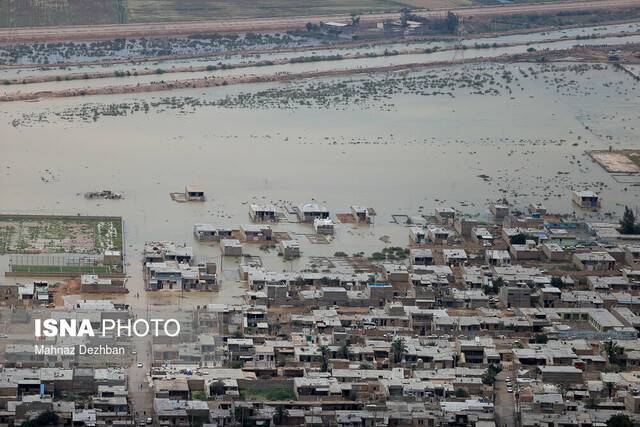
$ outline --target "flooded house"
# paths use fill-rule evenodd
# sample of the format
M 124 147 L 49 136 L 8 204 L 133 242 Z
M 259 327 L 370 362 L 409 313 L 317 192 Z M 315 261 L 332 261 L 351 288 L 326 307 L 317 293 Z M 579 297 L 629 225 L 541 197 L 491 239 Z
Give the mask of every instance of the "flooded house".
M 272 241 L 272 230 L 269 225 L 253 224 L 244 224 L 240 226 L 239 236 L 242 240 L 246 242 L 253 242 Z
M 509 215 L 509 206 L 504 204 L 494 204 L 490 206 L 490 210 L 493 216 L 497 219 L 502 219 Z
M 409 232 L 409 238 L 411 243 L 416 244 L 422 244 L 426 243 L 426 234 L 424 230 L 422 228 L 413 226 L 415 227 L 410 227 Z
M 301 251 L 300 253 L 300 248 L 299 243 L 295 240 L 283 240 L 278 242 L 277 248 L 278 250 L 278 254 L 282 256 L 286 259 L 290 259 L 300 257 Z
M 595 192 L 591 191 L 574 191 L 572 194 L 572 200 L 574 204 L 581 208 L 588 209 L 596 209 L 601 206 L 601 202 L 599 196 Z
M 452 208 L 445 207 L 435 208 L 435 216 L 438 221 L 442 224 L 452 224 L 455 219 L 455 210 Z
M 275 206 L 271 205 L 265 205 L 251 204 L 249 210 L 249 214 L 251 221 L 256 222 L 278 222 L 278 211 Z
M 203 189 L 202 188 L 195 185 L 187 185 L 185 188 L 185 195 L 188 201 L 205 201 L 205 193 Z
M 314 229 L 317 234 L 328 235 L 333 235 L 335 230 L 334 229 L 334 222 L 330 219 L 324 219 L 316 218 L 313 223 L 314 225 Z
M 199 241 L 212 241 L 216 240 L 217 235 L 217 231 L 215 227 L 210 224 L 205 224 L 199 223 L 194 225 L 194 237 Z
M 152 242 L 145 244 L 143 255 L 145 263 L 152 262 L 175 261 L 179 263 L 184 263 L 191 264 L 194 255 L 192 247 L 184 245 L 177 245 L 173 242 L 162 241 L 164 242 Z
M 222 239 L 228 238 L 232 238 L 234 232 L 233 229 L 225 227 L 216 227 L 210 224 L 199 223 L 194 225 L 194 238 L 198 241 L 202 242 L 209 241 L 218 241 Z
M 427 228 L 427 237 L 430 242 L 436 244 L 445 244 L 449 243 L 450 239 L 452 236 L 452 232 L 445 228 L 439 226 L 433 225 L 429 225 Z
M 363 224 L 370 224 L 373 222 L 373 218 L 376 214 L 374 209 L 361 206 L 352 205 L 351 208 L 351 213 L 356 223 Z
M 200 266 L 193 266 L 183 263 L 179 263 L 175 261 L 165 261 L 148 263 L 145 267 L 145 274 L 146 290 L 178 290 L 182 291 L 201 290 L 215 290 L 217 282 L 215 271 L 215 264 L 211 263 Z
M 301 222 L 309 223 L 313 223 L 315 219 L 327 219 L 331 216 L 328 208 L 319 205 L 315 203 L 308 203 L 302 205 L 297 208 L 297 213 L 298 217 Z
M 243 252 L 243 248 L 241 242 L 236 239 L 223 239 L 219 241 L 222 252 L 224 256 L 242 256 Z

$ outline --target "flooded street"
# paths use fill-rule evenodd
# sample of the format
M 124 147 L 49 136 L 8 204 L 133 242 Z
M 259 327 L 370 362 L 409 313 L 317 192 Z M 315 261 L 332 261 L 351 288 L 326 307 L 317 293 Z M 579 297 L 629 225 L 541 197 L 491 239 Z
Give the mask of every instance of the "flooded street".
M 499 93 L 477 95 L 462 83 L 450 93 L 420 95 L 398 91 L 385 97 L 373 97 L 292 108 L 277 108 L 279 98 L 293 90 L 302 91 L 310 82 L 256 84 L 171 92 L 169 99 L 194 98 L 205 101 L 240 98 L 251 102 L 168 109 L 165 95 L 103 96 L 3 104 L 0 120 L 3 154 L 0 159 L 2 212 L 123 216 L 130 293 L 125 300 L 139 308 L 147 304 L 141 277 L 140 251 L 147 240 L 168 240 L 193 244 L 197 255 L 220 259 L 218 245 L 200 245 L 193 240 L 193 224 L 200 222 L 233 227 L 249 221 L 248 202 L 294 205 L 313 200 L 328 206 L 332 213 L 347 212 L 352 204 L 374 207 L 379 214 L 372 228 L 338 224 L 335 245 L 312 244 L 304 235 L 313 232 L 307 224 L 279 224 L 273 230 L 290 232 L 300 242 L 304 257 L 292 264 L 282 262 L 273 249 L 269 253 L 247 244 L 247 253 L 261 257 L 266 267 L 276 270 L 303 268 L 310 256 L 332 256 L 337 247 L 348 253 L 363 251 L 368 254 L 385 246 L 382 236 L 391 244 L 406 245 L 407 228 L 390 222 L 391 214 L 431 214 L 437 206 L 451 206 L 467 214 L 488 218 L 487 203 L 504 198 L 522 210 L 531 199 L 543 202 L 551 212 L 574 213 L 569 193 L 574 189 L 594 189 L 603 198 L 603 213 L 620 212 L 625 204 L 637 204 L 640 188 L 618 182 L 584 154 L 590 149 L 640 148 L 638 84 L 629 75 L 608 66 L 577 71 L 530 64 L 489 65 L 479 64 L 408 73 L 410 78 L 432 73 L 452 79 L 473 75 L 512 75 L 507 83 L 493 82 Z M 185 304 L 232 301 L 244 293 L 234 274 L 238 262 L 226 258 L 220 294 L 183 298 Z M 86 120 L 73 115 L 93 105 L 135 102 L 154 104 L 150 110 L 114 116 L 100 114 Z M 173 202 L 168 193 L 183 190 L 187 183 L 204 187 L 208 201 L 194 204 Z M 349 77 L 323 81 L 327 86 L 360 83 L 384 85 L 400 76 L 388 75 Z M 106 189 L 123 192 L 124 200 L 86 200 L 81 194 Z

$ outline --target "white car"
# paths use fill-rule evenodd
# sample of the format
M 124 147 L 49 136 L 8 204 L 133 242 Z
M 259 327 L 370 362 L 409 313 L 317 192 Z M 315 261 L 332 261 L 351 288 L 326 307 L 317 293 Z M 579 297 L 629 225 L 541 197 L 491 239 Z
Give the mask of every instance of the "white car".
M 137 365 L 138 368 L 143 368 L 143 366 L 144 366 L 142 362 L 138 362 Z
M 512 387 L 508 387 L 507 390 L 510 394 L 511 393 L 513 392 L 513 388 Z

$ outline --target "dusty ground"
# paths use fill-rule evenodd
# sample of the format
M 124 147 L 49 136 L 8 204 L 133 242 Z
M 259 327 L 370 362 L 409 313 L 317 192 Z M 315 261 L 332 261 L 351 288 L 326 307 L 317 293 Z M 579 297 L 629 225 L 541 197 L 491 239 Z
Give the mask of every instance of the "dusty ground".
M 199 21 L 163 23 L 156 22 L 116 25 L 86 25 L 71 27 L 22 28 L 0 29 L 0 42 L 54 41 L 67 40 L 92 40 L 122 37 L 156 36 L 219 32 L 256 32 L 283 31 L 303 27 L 308 21 L 349 21 L 351 9 L 348 14 L 345 9 L 333 10 L 326 6 L 321 11 L 307 6 L 299 12 L 303 15 L 282 17 L 282 10 L 276 15 L 266 15 L 262 13 L 256 17 L 246 19 L 252 15 L 230 19 L 228 15 L 210 14 L 205 10 L 198 14 Z M 634 7 L 640 6 L 640 0 L 570 0 L 560 2 L 541 4 L 519 4 L 504 6 L 459 7 L 450 9 L 461 17 L 477 16 L 487 16 L 557 12 Z M 373 9 L 369 6 L 366 10 L 372 11 L 361 16 L 361 24 L 371 24 L 387 19 L 398 19 L 402 4 L 398 2 L 395 7 Z M 439 9 L 418 12 L 423 17 L 443 16 L 449 8 Z M 7 12 L 6 0 L 0 0 L 0 15 Z M 412 0 L 419 1 L 455 1 L 463 0 Z M 382 12 L 382 10 L 396 10 L 396 12 Z
M 103 24 L 117 24 L 126 22 L 125 0 L 0 0 L 0 27 L 18 27 L 41 26 L 74 25 Z
M 591 157 L 606 170 L 611 173 L 640 173 L 640 151 L 634 150 L 620 150 L 618 151 L 595 151 L 590 153 Z

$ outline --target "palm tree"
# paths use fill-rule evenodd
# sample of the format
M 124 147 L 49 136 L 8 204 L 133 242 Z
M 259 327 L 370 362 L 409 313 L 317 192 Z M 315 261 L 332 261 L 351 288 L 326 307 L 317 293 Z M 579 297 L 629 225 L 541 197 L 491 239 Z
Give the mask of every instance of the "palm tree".
M 392 342 L 391 347 L 391 351 L 393 356 L 393 360 L 394 364 L 401 363 L 407 351 L 407 349 L 404 338 L 398 337 Z
M 620 347 L 612 340 L 608 340 L 610 341 L 605 342 L 603 346 L 602 351 L 606 356 L 610 364 L 615 364 L 617 361 Z
M 322 364 L 321 371 L 323 372 L 328 372 L 329 356 L 330 351 L 327 345 L 322 345 L 318 347 L 318 351 L 320 352 L 322 359 Z

